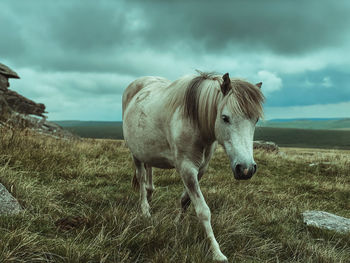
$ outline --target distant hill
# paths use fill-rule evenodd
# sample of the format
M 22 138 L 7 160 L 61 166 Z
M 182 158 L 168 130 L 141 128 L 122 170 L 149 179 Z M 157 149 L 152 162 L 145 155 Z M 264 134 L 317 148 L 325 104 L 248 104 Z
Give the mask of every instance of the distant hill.
M 63 127 L 82 127 L 95 126 L 93 127 L 101 126 L 118 127 L 122 126 L 122 122 L 120 121 L 88 121 L 70 120 L 65 120 L 61 121 L 52 121 L 55 123 Z
M 306 129 L 265 127 L 257 127 L 254 138 L 256 140 L 272 141 L 276 143 L 280 146 L 287 147 L 294 147 L 315 148 L 338 149 L 345 149 L 350 150 L 350 130 L 326 130 Z
M 333 119 L 275 119 L 266 121 L 262 121 L 258 123 L 258 126 L 265 127 L 287 128 L 306 129 L 349 129 L 350 131 L 350 118 L 337 119 L 335 118 Z
M 67 121 L 53 121 L 62 127 L 67 130 L 75 134 L 85 138 L 96 138 L 117 139 L 122 139 L 123 137 L 122 126 L 122 122 L 94 121 L 82 121 L 71 120 Z
M 301 129 L 341 129 L 343 130 L 350 129 L 350 118 L 307 118 L 303 119 L 275 119 L 264 121 L 259 121 L 258 126 L 261 127 L 292 128 Z M 68 120 L 63 121 L 52 121 L 55 123 L 63 127 L 122 127 L 122 121 L 90 121 Z
M 295 147 L 325 148 L 344 149 L 350 149 L 350 119 L 333 119 L 313 120 L 308 119 L 304 120 L 271 120 L 262 124 L 265 125 L 273 125 L 275 124 L 280 125 L 284 124 L 284 127 L 268 127 L 258 126 L 256 130 L 254 139 L 259 140 L 272 141 L 276 143 L 280 146 Z M 123 139 L 122 122 L 109 122 L 87 121 L 55 121 L 55 122 L 69 131 L 82 137 L 89 138 Z M 318 129 L 315 127 L 324 127 Z

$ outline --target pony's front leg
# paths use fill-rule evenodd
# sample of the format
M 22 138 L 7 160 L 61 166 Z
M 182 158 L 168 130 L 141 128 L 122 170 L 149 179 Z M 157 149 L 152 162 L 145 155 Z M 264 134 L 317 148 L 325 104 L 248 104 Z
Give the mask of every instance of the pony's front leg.
M 181 196 L 181 204 L 182 210 L 180 216 L 181 218 L 184 213 L 185 213 L 191 202 L 188 191 L 187 192 L 186 188 L 185 188 Z M 207 165 L 203 166 L 205 167 L 199 169 L 198 175 L 197 176 L 199 182 L 200 180 L 204 174 L 207 168 Z
M 217 143 L 215 142 L 206 148 L 204 155 L 204 161 L 200 167 L 199 170 L 198 174 L 197 176 L 199 182 L 206 171 L 209 165 L 209 162 L 212 157 L 213 153 L 214 153 L 217 146 Z M 183 213 L 185 213 L 191 202 L 190 198 L 185 188 L 184 190 L 181 197 L 181 201 L 182 213 L 180 214 L 178 219 L 180 219 L 182 217 Z
M 197 179 L 198 169 L 195 165 L 188 161 L 184 161 L 178 169 L 180 173 L 185 186 L 185 188 L 193 204 L 198 218 L 203 225 L 205 229 L 206 234 L 210 241 L 213 254 L 213 259 L 218 261 L 227 262 L 227 258 L 221 251 L 218 243 L 215 238 L 211 224 L 211 213 L 209 208 L 204 198 L 199 186 L 198 177 Z

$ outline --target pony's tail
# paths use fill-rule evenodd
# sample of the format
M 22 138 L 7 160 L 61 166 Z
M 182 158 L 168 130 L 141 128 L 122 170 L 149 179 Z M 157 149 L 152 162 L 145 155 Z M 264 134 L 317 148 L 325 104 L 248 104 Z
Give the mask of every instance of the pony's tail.
M 136 168 L 134 171 L 134 175 L 132 181 L 132 186 L 134 189 L 134 190 L 138 191 L 140 187 L 140 184 L 137 178 L 136 172 Z

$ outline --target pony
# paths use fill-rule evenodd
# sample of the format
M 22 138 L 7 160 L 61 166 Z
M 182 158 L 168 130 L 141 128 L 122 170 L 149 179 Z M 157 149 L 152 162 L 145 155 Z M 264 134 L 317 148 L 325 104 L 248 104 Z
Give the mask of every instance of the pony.
M 167 169 L 175 168 L 182 178 L 184 189 L 181 198 L 182 214 L 192 202 L 199 222 L 203 224 L 207 236 L 210 242 L 214 260 L 226 262 L 227 258 L 221 251 L 211 225 L 211 213 L 200 189 L 199 182 L 206 170 L 218 143 L 222 145 L 228 156 L 235 179 L 242 180 L 250 179 L 258 169 L 253 157 L 253 138 L 256 124 L 259 118 L 263 116 L 263 108 L 264 96 L 261 91 L 261 82 L 255 85 L 241 79 L 230 79 L 229 74 L 220 75 L 212 73 L 197 72 L 200 74 L 184 76 L 173 82 L 164 78 L 151 76 L 138 78 L 129 85 L 124 92 L 122 100 L 123 116 L 123 132 L 126 145 L 130 149 L 135 169 L 133 180 L 133 186 L 139 189 L 142 214 L 146 217 L 150 217 L 150 209 L 149 202 L 155 189 L 152 179 L 152 167 Z

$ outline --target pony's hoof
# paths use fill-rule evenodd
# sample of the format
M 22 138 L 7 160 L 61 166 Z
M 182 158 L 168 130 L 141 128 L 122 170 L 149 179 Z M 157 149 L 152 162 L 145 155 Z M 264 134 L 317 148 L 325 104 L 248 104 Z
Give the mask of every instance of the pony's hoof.
M 213 260 L 217 262 L 228 263 L 228 260 L 226 256 L 221 253 L 222 254 L 214 254 L 213 256 Z
M 174 221 L 175 221 L 176 224 L 180 223 L 184 218 L 184 213 L 181 211 L 179 211 L 176 216 Z
M 141 209 L 142 215 L 146 218 L 150 218 L 151 216 L 150 212 L 149 211 L 149 205 L 147 204 L 143 204 L 141 205 Z
M 148 212 L 144 212 L 143 211 L 142 216 L 146 218 L 151 218 L 151 216 L 150 212 L 146 211 Z

